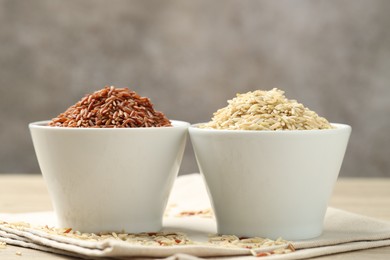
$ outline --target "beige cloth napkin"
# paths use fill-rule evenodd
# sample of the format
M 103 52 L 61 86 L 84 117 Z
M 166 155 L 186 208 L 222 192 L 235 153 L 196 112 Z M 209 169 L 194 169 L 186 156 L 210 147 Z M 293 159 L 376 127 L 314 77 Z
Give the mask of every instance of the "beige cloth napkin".
M 276 248 L 268 248 L 256 250 L 252 250 L 241 248 L 231 248 L 217 247 L 206 243 L 194 245 L 164 246 L 149 246 L 131 245 L 123 241 L 111 240 L 96 242 L 84 241 L 57 235 L 49 234 L 45 232 L 27 227 L 22 230 L 12 229 L 0 224 L 0 241 L 19 246 L 27 247 L 60 254 L 89 258 L 109 257 L 119 259 L 125 259 L 133 257 L 166 257 L 174 259 L 194 259 L 198 257 L 224 257 L 240 256 L 248 258 L 252 255 L 262 251 L 271 251 Z M 291 241 L 296 251 L 288 254 L 267 256 L 266 259 L 304 259 L 319 256 L 377 247 L 390 246 L 390 223 L 332 208 L 328 208 L 325 220 L 323 233 L 319 238 L 303 241 Z M 167 210 L 167 215 L 164 219 L 164 231 L 178 231 L 186 233 L 193 241 L 206 242 L 208 238 L 208 234 L 217 232 L 214 219 L 196 216 L 188 217 L 176 217 L 177 213 L 190 210 L 194 211 L 208 209 L 210 205 L 203 180 L 197 173 L 179 177 L 176 182 L 169 201 L 170 206 Z M 29 214 L 0 214 L 0 221 L 22 221 L 42 225 L 54 225 L 54 216 L 52 212 Z

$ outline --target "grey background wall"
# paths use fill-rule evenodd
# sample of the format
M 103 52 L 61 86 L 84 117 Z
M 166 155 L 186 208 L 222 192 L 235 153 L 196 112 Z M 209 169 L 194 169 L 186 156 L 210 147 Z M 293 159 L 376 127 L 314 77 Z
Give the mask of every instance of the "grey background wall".
M 20 172 L 39 173 L 39 169 L 27 127 L 28 122 L 53 118 L 86 94 L 109 84 L 133 89 L 142 95 L 150 97 L 157 109 L 163 111 L 169 118 L 195 122 L 208 121 L 214 111 L 224 106 L 235 94 L 257 89 L 269 89 L 276 87 L 286 90 L 287 97 L 297 99 L 331 121 L 350 124 L 354 128 L 340 176 L 390 176 L 390 28 L 390 0 L 289 1 L 256 1 L 246 0 L 184 1 L 178 0 L 156 1 L 88 0 L 80 1 L 40 0 L 31 1 L 15 0 L 0 0 L 0 172 L 16 173 Z M 180 173 L 197 172 L 197 168 L 192 152 L 192 147 L 188 146 Z

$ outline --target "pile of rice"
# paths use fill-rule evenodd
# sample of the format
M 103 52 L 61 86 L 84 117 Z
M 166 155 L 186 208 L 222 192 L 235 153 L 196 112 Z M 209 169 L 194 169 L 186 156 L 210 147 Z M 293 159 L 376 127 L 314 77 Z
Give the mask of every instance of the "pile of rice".
M 170 121 L 162 112 L 154 110 L 153 105 L 149 98 L 140 96 L 135 92 L 127 88 L 116 88 L 113 86 L 106 86 L 104 88 L 87 95 L 75 104 L 71 106 L 65 111 L 49 122 L 49 126 L 57 127 L 98 128 L 126 128 L 149 127 L 163 127 L 172 126 Z
M 333 128 L 327 120 L 295 100 L 289 100 L 284 95 L 284 91 L 275 88 L 269 91 L 258 90 L 243 94 L 239 94 L 231 100 L 228 100 L 228 106 L 220 109 L 214 113 L 211 121 L 198 127 L 202 128 L 222 129 L 233 130 L 302 130 L 329 129 Z

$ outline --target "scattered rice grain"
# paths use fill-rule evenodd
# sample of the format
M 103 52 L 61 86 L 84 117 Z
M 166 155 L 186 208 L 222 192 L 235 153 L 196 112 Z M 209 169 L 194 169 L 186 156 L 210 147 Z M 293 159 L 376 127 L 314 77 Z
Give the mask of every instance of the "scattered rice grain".
M 5 249 L 7 246 L 6 242 L 1 242 L 0 240 L 0 249 Z
M 29 232 L 38 230 L 54 235 L 95 242 L 102 241 L 109 239 L 120 240 L 128 243 L 132 245 L 153 246 L 171 246 L 196 245 L 213 246 L 227 248 L 243 248 L 251 250 L 252 254 L 260 256 L 264 252 L 271 254 L 282 254 L 291 252 L 295 250 L 289 241 L 284 240 L 280 238 L 276 240 L 258 237 L 238 237 L 234 235 L 210 235 L 208 241 L 209 242 L 202 242 L 192 241 L 186 234 L 179 232 L 153 232 L 137 233 L 111 232 L 95 234 L 93 233 L 82 233 L 71 228 L 57 228 L 45 226 L 31 226 L 30 224 L 21 222 L 15 223 L 0 222 L 0 226 L 8 229 L 12 229 Z M 0 241 L 0 246 L 2 245 Z

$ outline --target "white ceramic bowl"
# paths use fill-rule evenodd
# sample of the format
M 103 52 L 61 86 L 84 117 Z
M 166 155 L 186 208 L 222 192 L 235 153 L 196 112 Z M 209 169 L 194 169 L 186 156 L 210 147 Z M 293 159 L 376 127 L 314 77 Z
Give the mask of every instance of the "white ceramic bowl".
M 29 125 L 35 150 L 41 170 L 47 186 L 57 218 L 59 227 L 69 227 L 84 232 L 124 231 L 129 232 L 148 232 L 161 230 L 162 225 L 162 217 L 172 185 L 177 175 L 184 151 L 189 123 L 178 121 L 171 121 L 174 127 L 142 128 L 118 128 L 114 129 L 47 127 L 47 121 L 33 123 Z
M 234 234 L 240 236 L 261 236 L 275 239 L 279 237 L 286 239 L 306 239 L 318 236 L 322 233 L 324 216 L 327 208 L 327 204 L 338 176 L 351 131 L 351 126 L 340 124 L 332 124 L 337 128 L 328 130 L 259 131 L 202 129 L 194 125 L 189 127 L 189 131 L 199 168 L 205 179 L 217 221 L 218 234 Z

